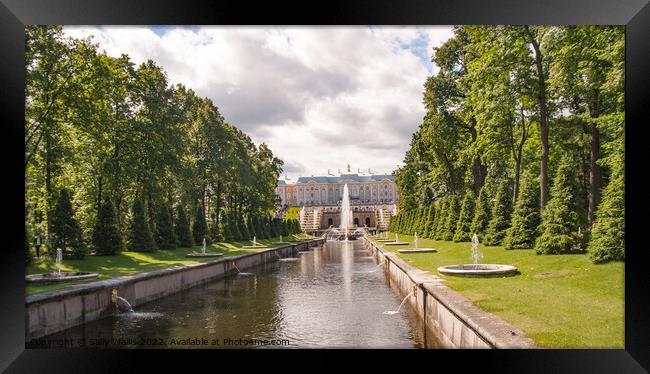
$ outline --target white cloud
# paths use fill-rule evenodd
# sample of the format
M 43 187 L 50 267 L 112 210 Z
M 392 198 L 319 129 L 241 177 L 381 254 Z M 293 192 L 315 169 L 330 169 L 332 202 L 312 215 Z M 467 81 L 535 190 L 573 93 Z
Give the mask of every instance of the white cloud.
M 202 96 L 210 97 L 228 121 L 248 133 L 257 144 L 264 142 L 285 162 L 286 174 L 292 176 L 318 174 L 352 165 L 353 170 L 370 168 L 377 172 L 390 172 L 401 163 L 411 137 L 423 117 L 422 90 L 425 79 L 436 68 L 429 62 L 433 46 L 439 45 L 452 35 L 451 27 L 199 27 L 195 28 L 173 27 L 160 35 L 146 27 L 64 27 L 68 35 L 78 37 L 92 36 L 109 55 L 127 53 L 136 64 L 151 58 L 164 68 L 172 83 L 182 83 Z

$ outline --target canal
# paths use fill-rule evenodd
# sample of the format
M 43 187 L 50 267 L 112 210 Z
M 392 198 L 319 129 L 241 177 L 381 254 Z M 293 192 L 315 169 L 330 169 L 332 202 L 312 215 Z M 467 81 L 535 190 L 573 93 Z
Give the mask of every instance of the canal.
M 298 253 L 295 258 L 279 260 L 269 264 L 244 270 L 243 273 L 212 282 L 136 307 L 134 313 L 126 313 L 88 323 L 45 337 L 50 340 L 71 342 L 73 346 L 123 348 L 403 348 L 421 348 L 425 346 L 422 337 L 422 325 L 408 305 L 404 305 L 399 313 L 390 315 L 383 312 L 396 310 L 402 300 L 389 286 L 385 275 L 361 240 L 347 242 L 331 241 L 307 251 Z

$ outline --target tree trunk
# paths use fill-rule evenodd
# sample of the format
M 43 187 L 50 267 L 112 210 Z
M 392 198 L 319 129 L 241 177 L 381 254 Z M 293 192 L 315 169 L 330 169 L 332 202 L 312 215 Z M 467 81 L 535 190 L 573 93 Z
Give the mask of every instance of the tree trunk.
M 596 163 L 600 157 L 600 136 L 599 131 L 595 123 L 591 123 L 591 135 L 592 139 L 590 147 L 590 188 L 588 212 L 589 225 L 592 225 L 595 220 L 595 213 L 600 200 L 600 193 L 601 175 L 600 166 Z
M 52 223 L 51 217 L 52 211 L 51 205 L 52 199 L 52 171 L 51 173 L 52 163 L 51 137 L 48 130 L 44 130 L 47 131 L 45 138 L 45 150 L 46 154 L 45 161 L 45 198 L 46 206 L 45 210 L 46 214 L 46 221 L 48 249 L 52 245 L 51 241 Z
M 482 164 L 480 157 L 477 155 L 474 159 L 472 165 L 473 188 L 474 196 L 478 197 L 481 188 L 482 188 L 486 176 L 484 172 L 485 168 Z M 470 133 L 472 137 L 472 142 L 475 142 L 477 137 L 477 132 L 475 127 L 470 127 Z
M 535 63 L 537 72 L 538 90 L 538 103 L 540 119 L 539 125 L 540 129 L 541 154 L 540 163 L 540 209 L 543 210 L 549 198 L 548 184 L 548 162 L 549 154 L 548 133 L 549 133 L 547 120 L 546 91 L 546 86 L 542 62 L 543 58 L 539 44 L 532 34 L 528 26 L 523 26 L 529 38 L 529 41 L 533 47 L 535 54 Z

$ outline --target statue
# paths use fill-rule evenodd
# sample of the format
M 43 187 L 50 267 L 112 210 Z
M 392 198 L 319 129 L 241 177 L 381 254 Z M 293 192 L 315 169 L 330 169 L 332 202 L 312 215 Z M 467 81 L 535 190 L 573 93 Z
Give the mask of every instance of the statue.
M 347 168 L 348 174 L 351 170 L 350 163 L 349 165 L 348 163 Z

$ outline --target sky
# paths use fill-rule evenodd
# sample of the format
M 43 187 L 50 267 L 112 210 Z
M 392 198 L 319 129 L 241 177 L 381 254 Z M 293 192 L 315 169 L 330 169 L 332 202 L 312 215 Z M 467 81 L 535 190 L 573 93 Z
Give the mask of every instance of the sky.
M 91 37 L 107 54 L 115 56 L 126 53 L 136 65 L 150 59 L 165 69 L 171 84 L 181 83 L 201 96 L 211 98 L 227 122 L 245 131 L 258 146 L 264 141 L 285 164 L 281 178 L 293 182 L 299 176 L 324 175 L 329 171 L 335 173 L 350 165 L 353 172 L 370 170 L 374 173 L 390 173 L 400 165 L 409 146 L 412 133 L 416 131 L 424 115 L 422 100 L 423 85 L 428 75 L 436 74 L 437 68 L 430 61 L 433 49 L 452 36 L 452 28 L 447 26 L 423 27 L 194 27 L 115 27 L 76 26 L 63 28 L 66 34 L 73 37 Z

